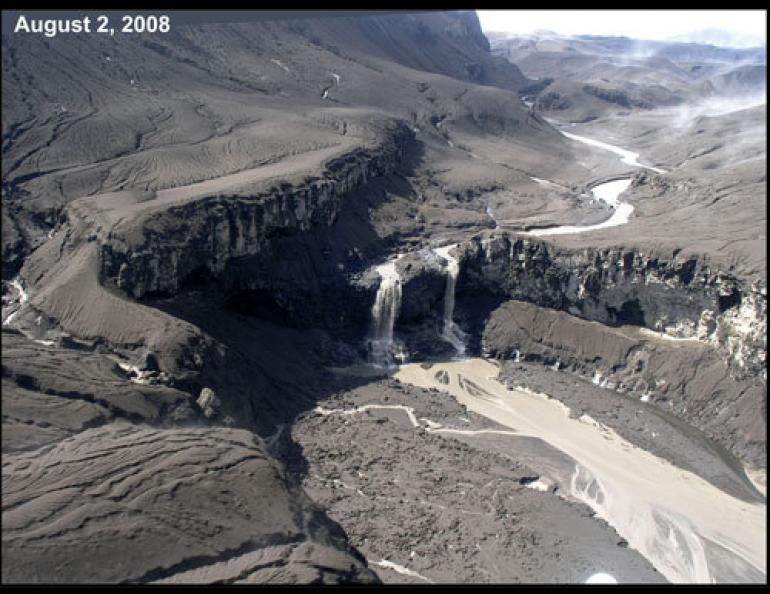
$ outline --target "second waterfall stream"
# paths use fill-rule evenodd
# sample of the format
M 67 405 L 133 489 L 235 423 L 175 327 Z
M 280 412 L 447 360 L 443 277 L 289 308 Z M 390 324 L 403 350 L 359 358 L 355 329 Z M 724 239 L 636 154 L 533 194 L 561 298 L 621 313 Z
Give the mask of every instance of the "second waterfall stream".
M 452 244 L 450 245 L 433 249 L 434 253 L 447 261 L 447 277 L 445 289 L 444 302 L 442 337 L 453 346 L 458 357 L 464 356 L 466 350 L 465 341 L 466 335 L 453 320 L 455 301 L 455 291 L 460 269 L 459 261 L 450 253 L 458 244 Z

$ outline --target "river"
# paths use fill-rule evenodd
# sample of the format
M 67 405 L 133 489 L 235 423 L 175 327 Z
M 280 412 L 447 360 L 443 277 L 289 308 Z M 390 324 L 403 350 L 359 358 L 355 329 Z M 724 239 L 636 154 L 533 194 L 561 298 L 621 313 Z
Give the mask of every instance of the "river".
M 611 181 L 597 185 L 592 190 L 594 197 L 606 203 L 614 209 L 613 214 L 606 220 L 598 224 L 579 226 L 557 226 L 531 230 L 524 234 L 535 236 L 546 236 L 585 233 L 627 224 L 635 208 L 631 205 L 620 201 L 619 196 L 628 189 L 631 183 L 630 177 Z M 623 163 L 632 166 L 646 168 L 660 174 L 667 173 L 662 169 L 644 165 L 638 161 L 639 154 L 604 142 L 562 131 L 562 135 L 568 138 L 618 155 Z M 543 182 L 552 183 L 538 178 L 530 178 L 539 183 Z
M 427 369 L 416 363 L 400 366 L 395 376 L 400 381 L 424 388 L 434 388 L 450 394 L 471 410 L 515 431 L 520 435 L 540 438 L 573 459 L 576 467 L 569 486 L 563 485 L 572 497 L 586 503 L 662 573 L 669 581 L 681 583 L 708 583 L 732 581 L 763 582 L 766 578 L 766 505 L 736 499 L 694 474 L 674 466 L 665 460 L 637 447 L 589 417 L 571 418 L 565 405 L 543 395 L 521 390 L 510 390 L 497 380 L 498 368 L 493 362 L 477 358 L 436 363 Z M 448 374 L 449 384 L 438 381 L 437 376 L 442 370 Z

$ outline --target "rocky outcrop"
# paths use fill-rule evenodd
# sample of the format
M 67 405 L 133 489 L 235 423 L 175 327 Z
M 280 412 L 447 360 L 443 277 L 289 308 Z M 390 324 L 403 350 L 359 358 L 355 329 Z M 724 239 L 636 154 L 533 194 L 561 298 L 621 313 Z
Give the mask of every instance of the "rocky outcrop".
M 196 402 L 198 406 L 202 411 L 205 417 L 210 418 L 217 414 L 217 409 L 221 406 L 221 402 L 214 391 L 207 387 L 204 387 L 201 391 L 198 399 Z
M 538 110 L 547 112 L 552 111 L 561 111 L 569 109 L 572 105 L 568 98 L 565 97 L 555 91 L 549 91 L 538 96 L 535 103 Z
M 635 108 L 650 109 L 654 106 L 650 102 L 640 99 L 630 97 L 629 94 L 621 90 L 613 88 L 605 88 L 587 84 L 582 87 L 584 92 L 597 98 L 607 102 L 616 104 L 628 109 Z
M 506 299 L 515 299 L 567 312 L 581 318 L 615 326 L 636 325 L 677 337 L 694 337 L 715 347 L 729 364 L 732 374 L 738 378 L 763 374 L 766 358 L 766 287 L 746 283 L 727 273 L 713 268 L 704 260 L 693 257 L 679 258 L 676 253 L 666 258 L 652 252 L 619 248 L 568 250 L 537 240 L 502 234 L 478 236 L 460 247 L 461 271 L 458 286 L 480 288 Z
M 406 324 L 418 321 L 427 316 L 440 315 L 444 289 L 446 281 L 446 263 L 441 261 L 432 251 L 421 250 L 403 257 L 396 265 L 402 280 L 402 304 L 399 319 L 399 323 Z
M 250 186 L 229 196 L 198 196 L 155 206 L 152 197 L 125 192 L 76 201 L 68 207 L 68 217 L 53 238 L 28 258 L 20 278 L 30 295 L 23 322 L 31 326 L 40 314 L 65 333 L 109 351 L 120 352 L 131 361 L 122 374 L 136 384 L 151 384 L 163 378 L 190 396 L 192 405 L 203 387 L 211 387 L 223 403 L 214 416 L 223 422 L 232 417 L 241 426 L 264 428 L 283 419 L 279 414 L 256 415 L 255 403 L 269 400 L 267 388 L 255 378 L 254 364 L 239 354 L 239 349 L 227 348 L 233 332 L 221 334 L 221 325 L 208 325 L 214 311 L 239 310 L 270 315 L 254 316 L 304 327 L 342 327 L 362 337 L 376 286 L 360 288 L 349 283 L 349 270 L 370 256 L 356 252 L 346 261 L 351 243 L 339 238 L 345 233 L 364 244 L 364 251 L 382 249 L 382 238 L 359 222 L 372 204 L 359 194 L 386 180 L 397 179 L 396 173 L 414 136 L 410 128 L 390 118 L 370 122 L 368 143 L 324 162 L 317 178 L 306 178 L 303 170 L 280 187 Z M 193 318 L 179 290 L 204 279 L 212 281 L 201 308 L 209 313 L 204 319 Z M 248 310 L 264 303 L 282 315 Z M 137 354 L 152 352 L 154 361 L 137 361 Z M 152 297 L 173 295 L 177 298 L 160 303 Z M 239 292 L 248 306 L 239 308 L 237 303 Z M 104 203 L 116 206 L 105 215 Z M 250 378 L 242 381 L 236 367 Z

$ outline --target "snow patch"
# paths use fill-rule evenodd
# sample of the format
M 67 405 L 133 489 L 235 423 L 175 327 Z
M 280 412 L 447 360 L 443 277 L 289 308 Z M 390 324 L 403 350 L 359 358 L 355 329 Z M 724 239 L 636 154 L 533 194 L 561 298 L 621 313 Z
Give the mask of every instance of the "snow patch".
M 271 59 L 271 61 L 288 73 L 290 73 L 290 72 L 289 68 L 284 65 L 280 60 L 276 59 Z
M 585 582 L 587 584 L 618 584 L 617 580 L 610 574 L 602 572 L 594 574 L 588 578 Z
M 551 489 L 551 485 L 541 479 L 537 479 L 537 480 L 526 484 L 525 487 L 532 489 L 542 492 L 547 492 Z
M 428 578 L 423 576 L 418 573 L 403 566 L 392 562 L 383 558 L 382 560 L 376 562 L 368 561 L 372 564 L 383 568 L 390 569 L 400 574 L 420 579 L 429 583 L 435 583 Z

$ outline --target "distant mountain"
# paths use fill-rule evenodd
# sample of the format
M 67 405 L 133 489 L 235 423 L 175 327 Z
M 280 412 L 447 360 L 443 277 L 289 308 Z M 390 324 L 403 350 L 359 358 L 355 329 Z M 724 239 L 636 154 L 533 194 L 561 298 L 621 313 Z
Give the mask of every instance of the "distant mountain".
M 741 49 L 766 47 L 766 38 L 754 35 L 740 34 L 717 28 L 707 28 L 702 30 L 676 36 L 669 38 L 669 41 L 676 42 L 694 43 L 715 46 Z
M 518 66 L 525 75 L 538 80 L 534 84 L 522 88 L 523 99 L 534 104 L 539 111 L 557 119 L 573 122 L 589 121 L 607 114 L 666 107 L 706 99 L 714 96 L 749 95 L 758 97 L 764 92 L 766 76 L 765 53 L 763 48 L 730 48 L 704 44 L 633 39 L 621 36 L 597 36 L 593 35 L 565 36 L 520 35 L 490 37 L 493 54 L 507 59 Z
M 571 39 L 590 42 L 596 46 L 593 50 L 599 53 L 615 53 L 632 54 L 636 57 L 645 57 L 658 56 L 678 61 L 691 62 L 698 61 L 712 63 L 750 62 L 764 64 L 766 60 L 764 47 L 722 47 L 715 44 L 677 41 L 662 41 L 635 39 L 620 36 L 616 37 L 589 35 L 579 35 Z

